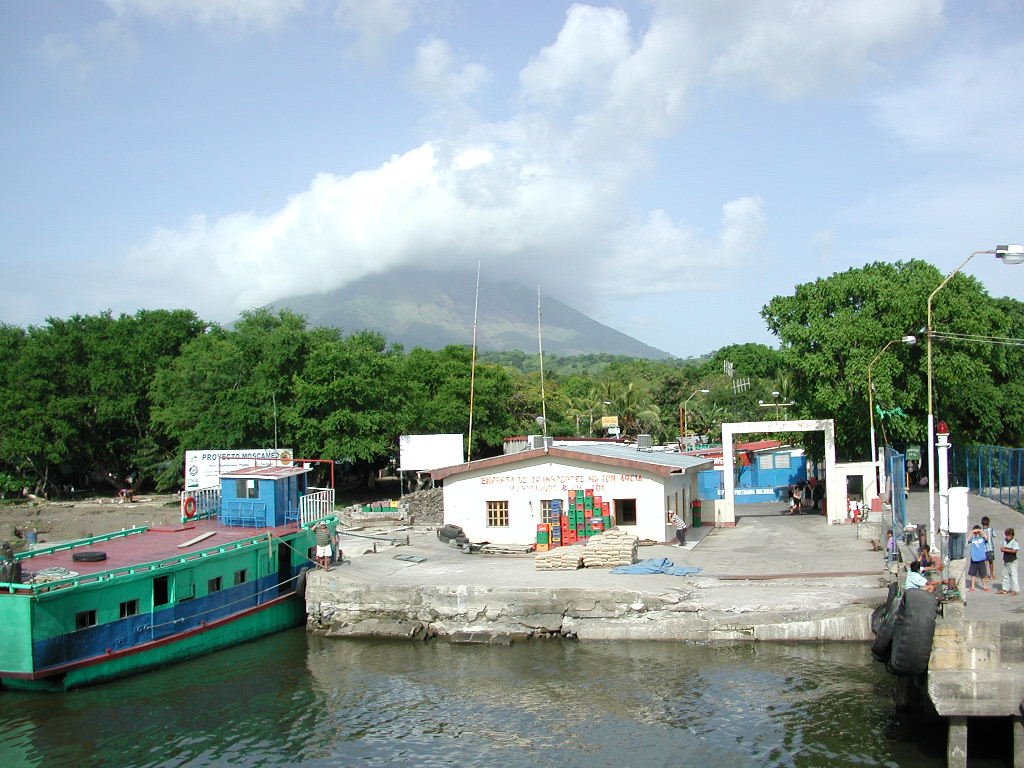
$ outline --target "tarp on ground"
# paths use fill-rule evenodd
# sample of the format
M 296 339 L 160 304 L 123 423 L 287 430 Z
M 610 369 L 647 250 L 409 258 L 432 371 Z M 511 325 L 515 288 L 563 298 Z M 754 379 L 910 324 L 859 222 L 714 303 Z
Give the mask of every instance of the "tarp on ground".
M 670 560 L 666 558 L 651 558 L 631 565 L 613 567 L 610 572 L 618 574 L 663 574 L 679 576 L 692 575 L 701 572 L 702 568 L 687 566 L 677 566 Z

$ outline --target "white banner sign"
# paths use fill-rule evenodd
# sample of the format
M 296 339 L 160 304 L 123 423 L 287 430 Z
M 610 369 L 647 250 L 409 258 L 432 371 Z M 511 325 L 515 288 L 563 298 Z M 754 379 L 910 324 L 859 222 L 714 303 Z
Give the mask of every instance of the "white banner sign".
M 219 487 L 219 474 L 232 470 L 255 466 L 271 466 L 281 464 L 290 464 L 293 457 L 293 451 L 289 448 L 273 449 L 210 450 L 186 451 L 185 462 L 185 490 Z

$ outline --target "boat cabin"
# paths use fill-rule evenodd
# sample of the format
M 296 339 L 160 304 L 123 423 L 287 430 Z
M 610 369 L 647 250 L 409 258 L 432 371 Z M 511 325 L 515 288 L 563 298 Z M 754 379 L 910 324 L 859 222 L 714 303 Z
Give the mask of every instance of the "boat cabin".
M 305 466 L 281 466 L 245 467 L 220 474 L 221 506 L 219 517 L 221 525 L 248 527 L 277 527 L 295 523 L 300 516 L 300 499 L 308 492 L 307 473 L 311 470 Z

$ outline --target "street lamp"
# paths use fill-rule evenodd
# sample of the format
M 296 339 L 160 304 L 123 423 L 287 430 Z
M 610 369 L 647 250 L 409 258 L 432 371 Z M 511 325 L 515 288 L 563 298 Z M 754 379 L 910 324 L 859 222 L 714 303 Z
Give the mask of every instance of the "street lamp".
M 994 249 L 974 251 L 955 269 L 951 272 L 928 297 L 927 306 L 927 386 L 928 408 L 927 434 L 928 446 L 929 535 L 929 542 L 935 542 L 935 489 L 936 485 L 935 474 L 935 430 L 933 396 L 932 340 L 933 330 L 932 302 L 935 296 L 971 259 L 980 254 L 990 254 L 1008 264 L 1014 265 L 1024 263 L 1024 245 L 1015 244 L 1013 245 L 997 245 Z
M 695 390 L 691 395 L 686 398 L 680 407 L 681 427 L 681 435 L 684 440 L 688 434 L 687 425 L 688 415 L 687 404 L 692 398 L 698 394 L 706 394 L 710 393 L 710 390 L 706 388 L 700 388 Z
M 917 343 L 917 337 L 913 335 L 906 335 L 898 339 L 893 339 L 886 343 L 869 364 L 867 368 L 867 377 L 869 396 L 870 438 L 871 456 L 871 460 L 876 469 L 876 489 L 878 484 L 877 469 L 877 451 L 876 440 L 873 416 L 874 412 L 873 396 L 872 367 L 893 344 L 898 343 L 912 345 Z M 881 490 L 879 487 L 878 491 L 880 494 Z
M 790 406 L 795 405 L 795 401 L 785 402 L 786 403 L 780 402 L 781 392 L 777 391 L 773 391 L 772 394 L 773 398 L 773 402 L 769 403 L 759 399 L 758 403 L 759 407 L 774 407 L 776 411 L 776 422 L 780 419 L 781 414 L 780 409 L 784 407 L 788 408 Z

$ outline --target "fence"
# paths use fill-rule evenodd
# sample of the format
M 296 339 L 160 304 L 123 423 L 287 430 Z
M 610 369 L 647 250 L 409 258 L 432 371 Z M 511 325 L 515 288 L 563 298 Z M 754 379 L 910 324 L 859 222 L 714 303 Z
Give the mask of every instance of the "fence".
M 887 447 L 885 453 L 891 485 L 891 500 L 892 520 L 891 527 L 894 532 L 902 531 L 907 524 L 906 499 L 906 464 L 905 455 L 897 452 L 893 448 Z
M 305 495 L 300 498 L 300 525 L 307 525 L 312 522 L 329 517 L 334 514 L 335 492 L 333 488 L 314 488 L 310 487 Z
M 952 445 L 949 470 L 951 477 L 950 485 L 964 486 L 979 495 L 988 497 L 1019 510 L 1024 511 L 1022 503 L 1022 486 L 1024 482 L 1024 448 L 1010 448 L 995 446 L 968 446 Z

